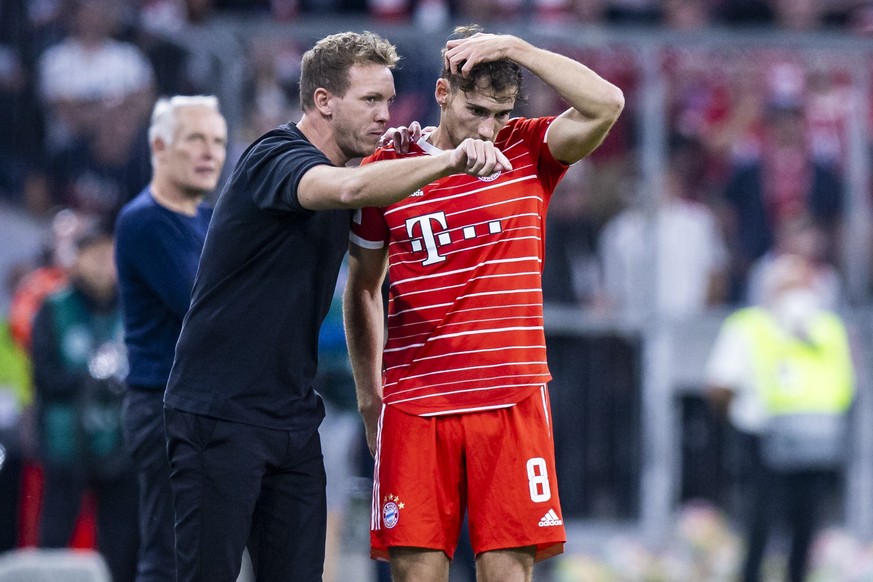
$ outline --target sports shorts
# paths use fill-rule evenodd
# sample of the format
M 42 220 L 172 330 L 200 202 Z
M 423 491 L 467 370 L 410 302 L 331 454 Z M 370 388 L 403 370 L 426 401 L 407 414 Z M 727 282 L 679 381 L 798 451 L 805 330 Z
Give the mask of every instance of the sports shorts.
M 536 561 L 562 553 L 566 537 L 557 489 L 550 408 L 547 388 L 543 386 L 529 397 L 510 407 L 459 414 L 419 416 L 404 413 L 391 406 L 384 407 L 379 421 L 371 521 L 371 558 L 388 559 L 390 546 L 413 547 L 445 551 L 449 558 L 453 558 L 466 508 L 473 551 L 477 554 L 493 550 L 536 546 Z

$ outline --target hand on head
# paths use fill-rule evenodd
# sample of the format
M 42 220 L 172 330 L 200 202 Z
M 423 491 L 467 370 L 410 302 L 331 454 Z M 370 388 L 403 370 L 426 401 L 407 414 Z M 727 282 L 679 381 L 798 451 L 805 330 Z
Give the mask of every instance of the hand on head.
M 445 55 L 446 67 L 452 73 L 467 76 L 476 64 L 483 62 L 488 62 L 507 58 L 511 36 L 489 34 L 480 32 L 465 38 L 449 40 L 446 45 Z

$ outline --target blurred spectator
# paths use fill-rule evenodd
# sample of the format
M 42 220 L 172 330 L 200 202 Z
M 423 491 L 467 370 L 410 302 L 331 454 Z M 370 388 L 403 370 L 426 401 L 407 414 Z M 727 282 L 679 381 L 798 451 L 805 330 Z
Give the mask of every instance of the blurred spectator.
M 0 513 L 0 554 L 16 547 L 18 535 L 18 520 L 22 473 L 24 461 L 25 445 L 22 441 L 24 412 L 31 400 L 30 379 L 28 360 L 25 351 L 13 341 L 6 318 L 0 315 L 0 498 L 3 504 L 3 509 Z
M 793 31 L 812 31 L 821 27 L 827 3 L 820 0 L 769 0 L 775 17 L 775 24 L 782 29 Z
M 617 24 L 640 25 L 651 25 L 657 23 L 659 16 L 659 2 L 656 0 L 609 0 L 609 17 L 610 21 Z
M 675 136 L 671 141 L 667 171 L 660 189 L 662 198 L 657 201 L 654 216 L 642 196 L 604 227 L 600 237 L 605 302 L 615 308 L 636 315 L 654 314 L 677 317 L 699 314 L 708 306 L 720 304 L 724 298 L 727 257 L 725 245 L 714 213 L 699 201 L 696 189 L 700 185 L 703 166 L 700 143 L 681 136 Z
M 45 297 L 67 284 L 68 271 L 75 259 L 75 240 L 83 230 L 91 226 L 92 219 L 68 209 L 58 211 L 52 221 L 51 230 L 51 239 L 48 243 L 42 263 L 24 276 L 16 286 L 11 301 L 9 313 L 10 328 L 13 340 L 29 354 L 33 320 Z
M 142 27 L 149 34 L 168 43 L 175 47 L 176 61 L 160 65 L 173 68 L 168 72 L 173 78 L 169 93 L 186 95 L 203 94 L 216 95 L 221 103 L 224 114 L 230 120 L 235 121 L 241 119 L 244 113 L 240 106 L 239 92 L 247 65 L 244 48 L 232 28 L 222 24 L 217 18 L 216 0 L 149 0 L 142 8 Z
M 55 151 L 72 142 L 73 138 L 90 136 L 103 115 L 105 107 L 129 109 L 134 118 L 145 118 L 153 100 L 153 73 L 147 58 L 136 46 L 113 39 L 113 34 L 117 31 L 119 5 L 117 0 L 66 0 L 68 35 L 63 41 L 47 49 L 39 59 L 39 92 L 48 114 L 48 146 L 50 151 Z
M 42 119 L 35 95 L 34 63 L 35 53 L 33 30 L 27 11 L 27 3 L 23 0 L 9 0 L 0 3 L 0 126 L 3 130 L 0 134 L 0 197 L 20 201 L 33 168 L 42 152 Z
M 808 260 L 812 271 L 813 283 L 825 309 L 834 310 L 841 306 L 844 298 L 842 280 L 837 270 L 827 258 L 827 241 L 825 233 L 806 215 L 784 221 L 776 228 L 773 248 L 756 260 L 749 269 L 747 303 L 751 305 L 760 305 L 764 303 L 766 278 L 774 263 L 781 257 L 787 255 L 796 255 Z
M 45 474 L 45 485 L 39 539 L 40 547 L 61 548 L 69 546 L 84 491 L 91 487 L 97 499 L 97 547 L 106 560 L 115 582 L 132 582 L 135 576 L 137 549 L 137 490 L 135 476 L 121 440 L 120 410 L 126 361 L 123 349 L 121 315 L 118 306 L 112 236 L 108 231 L 95 228 L 84 231 L 77 237 L 75 258 L 70 269 L 70 286 L 50 295 L 39 310 L 34 323 L 31 353 L 35 386 L 40 452 Z
M 661 25 L 667 28 L 675 30 L 687 31 L 704 29 L 710 26 L 713 18 L 712 2 L 708 0 L 663 0 L 662 5 Z
M 26 273 L 35 268 L 42 262 L 44 255 L 42 249 L 49 239 L 50 221 L 36 218 L 20 206 L 7 201 L 0 200 L 0 259 L 0 282 L 7 281 L 9 285 L 0 285 L 0 318 L 4 318 L 8 315 L 11 299 L 20 280 L 20 275 L 13 276 L 17 270 Z
M 725 199 L 733 215 L 732 235 L 735 261 L 730 299 L 737 301 L 745 300 L 747 271 L 752 262 L 772 248 L 774 229 L 783 222 L 801 216 L 809 215 L 822 228 L 827 240 L 826 256 L 831 257 L 835 254 L 843 200 L 842 183 L 834 168 L 814 159 L 808 146 L 803 104 L 792 100 L 772 102 L 767 109 L 760 157 L 746 163 L 737 163 L 725 190 Z
M 122 205 L 135 196 L 149 179 L 150 171 L 146 119 L 127 102 L 115 103 L 103 103 L 96 107 L 100 112 L 100 117 L 94 122 L 90 136 L 77 138 L 49 157 L 46 165 L 52 195 L 51 202 L 53 207 L 60 206 L 68 207 L 82 213 L 97 216 L 110 223 Z
M 245 110 L 242 129 L 239 133 L 239 139 L 232 145 L 229 158 L 236 159 L 249 144 L 264 133 L 285 122 L 298 119 L 300 115 L 298 79 L 300 74 L 299 62 L 304 50 L 292 40 L 276 40 L 256 39 L 249 45 L 247 70 L 248 76 L 244 89 L 244 100 L 248 105 Z
M 722 0 L 720 8 L 720 16 L 723 21 L 730 26 L 743 27 L 765 26 L 773 23 L 774 15 L 769 0 Z
M 740 309 L 725 320 L 707 364 L 706 379 L 713 405 L 728 417 L 751 460 L 750 513 L 746 521 L 747 551 L 742 581 L 759 581 L 768 534 L 776 518 L 783 515 L 790 529 L 791 541 L 787 580 L 802 582 L 808 568 L 810 544 L 818 528 L 833 479 L 845 459 L 847 436 L 847 412 L 854 397 L 854 373 L 846 330 L 838 315 L 822 308 L 823 297 L 818 296 L 813 267 L 800 256 L 784 255 L 773 262 L 765 277 L 763 305 Z
M 601 274 L 597 254 L 597 235 L 603 219 L 597 207 L 596 186 L 591 186 L 592 172 L 591 165 L 586 159 L 569 167 L 563 179 L 556 188 L 551 200 L 547 221 L 546 249 L 543 270 L 543 294 L 545 303 L 592 306 L 597 299 L 601 286 Z

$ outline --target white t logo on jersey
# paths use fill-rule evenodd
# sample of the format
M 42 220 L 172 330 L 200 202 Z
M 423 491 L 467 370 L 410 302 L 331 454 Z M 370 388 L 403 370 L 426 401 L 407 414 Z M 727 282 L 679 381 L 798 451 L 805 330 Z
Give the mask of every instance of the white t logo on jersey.
M 437 247 L 451 243 L 451 237 L 447 229 L 446 216 L 444 212 L 437 212 L 405 220 L 408 237 L 413 237 L 416 225 L 420 226 L 420 237 L 412 238 L 411 243 L 413 252 L 419 252 L 426 248 L 427 259 L 421 264 L 425 266 L 444 261 L 445 257 L 438 253 Z M 445 231 L 436 234 L 433 227 L 434 221 Z

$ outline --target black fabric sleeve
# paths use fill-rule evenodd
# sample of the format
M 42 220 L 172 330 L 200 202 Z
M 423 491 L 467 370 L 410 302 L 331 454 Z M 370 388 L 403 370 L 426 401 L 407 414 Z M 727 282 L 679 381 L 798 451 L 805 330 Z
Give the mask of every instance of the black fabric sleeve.
M 309 142 L 292 134 L 291 139 L 287 136 L 274 136 L 266 138 L 251 149 L 244 161 L 245 167 L 235 177 L 243 183 L 233 185 L 251 193 L 254 203 L 260 208 L 266 210 L 291 211 L 308 211 L 300 205 L 297 195 L 297 188 L 303 175 L 315 165 L 332 165 L 329 159 Z

